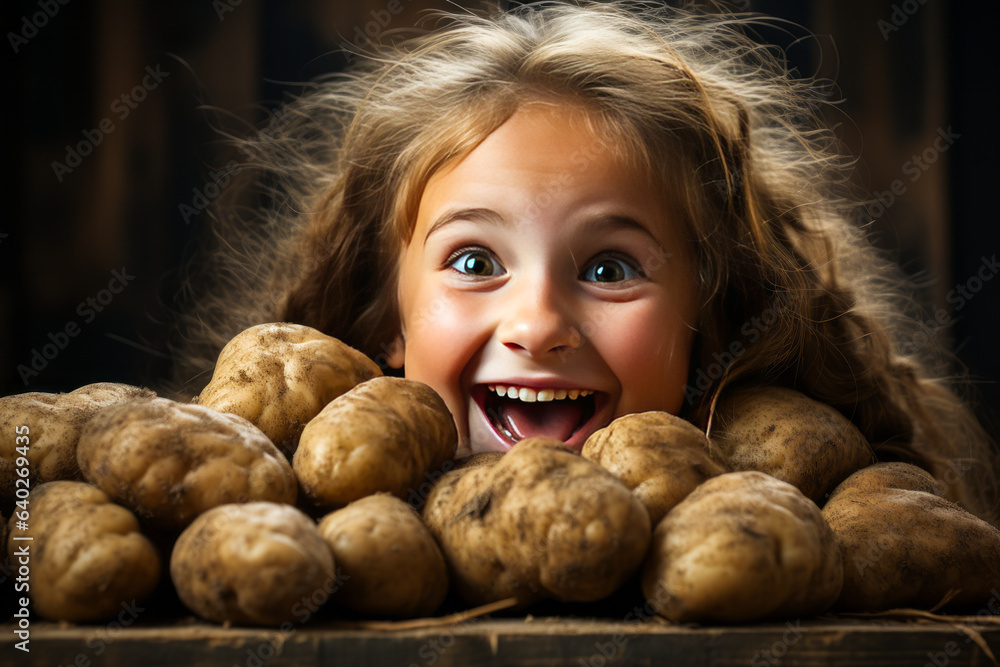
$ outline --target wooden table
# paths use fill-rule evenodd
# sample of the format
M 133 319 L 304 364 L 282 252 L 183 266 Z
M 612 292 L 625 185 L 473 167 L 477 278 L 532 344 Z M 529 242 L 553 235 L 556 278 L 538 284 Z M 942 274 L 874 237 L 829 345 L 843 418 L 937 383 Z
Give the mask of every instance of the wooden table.
M 686 627 L 654 621 L 647 622 L 528 616 L 524 617 L 476 618 L 448 626 L 379 630 L 350 627 L 339 621 L 322 621 L 276 629 L 228 628 L 189 619 L 179 623 L 78 626 L 32 621 L 29 654 L 14 649 L 13 627 L 5 624 L 0 643 L 0 665 L 62 666 L 119 665 L 130 667 L 287 667 L 322 665 L 399 665 L 403 667 L 482 667 L 496 665 L 564 665 L 595 667 L 630 665 L 737 665 L 755 667 L 807 665 L 892 665 L 944 667 L 993 664 L 979 645 L 951 624 L 915 620 L 823 617 L 806 621 L 730 627 Z M 975 628 L 992 649 L 1000 654 L 1000 624 L 976 625 L 976 617 L 955 617 L 951 620 Z

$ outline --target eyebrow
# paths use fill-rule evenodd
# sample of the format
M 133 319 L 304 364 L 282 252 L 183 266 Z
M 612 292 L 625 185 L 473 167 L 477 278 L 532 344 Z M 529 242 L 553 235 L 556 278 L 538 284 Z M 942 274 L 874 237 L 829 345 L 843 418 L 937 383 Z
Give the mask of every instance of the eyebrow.
M 431 225 L 424 237 L 424 243 L 437 230 L 456 221 L 468 221 L 508 227 L 512 224 L 497 212 L 488 208 L 462 208 L 447 211 L 438 217 Z M 605 233 L 616 230 L 634 230 L 642 233 L 659 245 L 660 241 L 645 224 L 630 216 L 613 214 L 604 214 L 587 219 L 583 224 L 591 233 Z
M 509 222 L 494 210 L 486 208 L 461 208 L 447 211 L 437 218 L 429 228 L 424 238 L 425 245 L 427 240 L 437 230 L 451 223 L 461 220 L 475 222 L 480 222 L 493 225 L 510 226 Z

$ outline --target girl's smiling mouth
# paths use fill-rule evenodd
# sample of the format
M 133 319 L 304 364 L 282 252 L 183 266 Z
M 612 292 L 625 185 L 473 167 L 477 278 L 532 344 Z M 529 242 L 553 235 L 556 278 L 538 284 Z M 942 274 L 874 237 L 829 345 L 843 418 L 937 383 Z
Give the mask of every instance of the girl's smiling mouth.
M 604 413 L 609 403 L 609 394 L 591 389 L 548 386 L 529 386 L 516 382 L 494 382 L 474 385 L 471 394 L 474 402 L 496 436 L 509 448 L 525 438 L 536 436 L 550 437 L 562 441 L 578 452 L 590 434 L 605 424 Z

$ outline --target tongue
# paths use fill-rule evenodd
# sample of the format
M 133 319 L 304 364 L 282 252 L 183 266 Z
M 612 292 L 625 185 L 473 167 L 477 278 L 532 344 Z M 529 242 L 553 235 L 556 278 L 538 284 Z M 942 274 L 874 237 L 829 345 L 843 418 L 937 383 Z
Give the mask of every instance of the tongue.
M 583 406 L 575 401 L 567 401 L 526 403 L 519 401 L 503 401 L 500 414 L 503 422 L 510 431 L 519 439 L 536 436 L 543 436 L 565 441 L 571 437 L 580 424 L 583 414 Z

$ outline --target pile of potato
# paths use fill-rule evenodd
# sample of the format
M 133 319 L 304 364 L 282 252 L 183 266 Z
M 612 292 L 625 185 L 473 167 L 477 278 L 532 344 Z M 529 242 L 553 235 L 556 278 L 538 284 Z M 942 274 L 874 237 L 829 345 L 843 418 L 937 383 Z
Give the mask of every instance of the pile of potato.
M 211 622 L 272 626 L 304 621 L 326 604 L 360 617 L 413 618 L 432 615 L 452 590 L 470 605 L 513 599 L 523 608 L 542 598 L 576 603 L 601 600 L 638 577 L 648 605 L 674 622 L 731 623 L 813 616 L 831 610 L 879 610 L 899 606 L 930 607 L 955 588 L 959 605 L 982 603 L 1000 583 L 1000 531 L 944 499 L 931 475 L 905 463 L 875 464 L 867 441 L 842 414 L 786 388 L 736 392 L 721 400 L 711 438 L 685 420 L 659 411 L 623 416 L 589 438 L 580 456 L 553 439 L 529 438 L 504 455 L 484 454 L 454 462 L 458 433 L 443 400 L 425 384 L 383 375 L 365 355 L 313 329 L 288 323 L 250 327 L 221 352 L 212 380 L 195 401 L 181 404 L 140 388 L 104 383 L 57 395 L 32 393 L 0 398 L 0 515 L 0 545 L 12 549 L 15 535 L 33 536 L 31 602 L 36 613 L 53 620 L 88 622 L 112 618 L 124 602 L 141 601 L 170 584 L 187 609 Z M 30 498 L 17 505 L 15 431 L 29 426 Z M 28 511 L 27 531 L 10 514 Z

